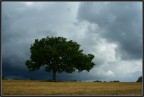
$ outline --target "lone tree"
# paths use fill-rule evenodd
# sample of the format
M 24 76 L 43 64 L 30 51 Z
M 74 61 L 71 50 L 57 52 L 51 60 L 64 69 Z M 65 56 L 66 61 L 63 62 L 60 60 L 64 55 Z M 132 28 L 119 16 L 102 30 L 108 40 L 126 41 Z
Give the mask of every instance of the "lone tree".
M 68 41 L 67 42 L 66 38 L 60 37 L 48 37 L 37 40 L 39 39 L 35 39 L 35 43 L 32 44 L 30 48 L 31 54 L 30 59 L 25 62 L 26 65 L 29 70 L 30 71 L 34 71 L 38 70 L 41 66 L 44 66 L 46 68 L 43 70 L 50 72 L 52 71 L 53 75 L 53 81 L 56 81 L 56 74 L 57 72 L 60 73 L 64 71 L 68 73 L 71 73 L 75 71 L 76 70 L 78 70 L 78 72 L 85 70 L 89 72 L 90 69 L 95 65 L 92 61 L 92 60 L 94 57 L 94 55 L 90 54 L 82 54 L 83 50 L 80 50 L 80 45 L 73 41 L 72 40 Z

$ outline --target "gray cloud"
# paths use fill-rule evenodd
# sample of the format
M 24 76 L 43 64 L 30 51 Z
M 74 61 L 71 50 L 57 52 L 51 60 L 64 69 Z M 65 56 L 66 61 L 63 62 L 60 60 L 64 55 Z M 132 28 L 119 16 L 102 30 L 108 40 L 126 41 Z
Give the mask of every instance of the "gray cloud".
M 97 65 L 89 72 L 84 71 L 81 73 L 76 73 L 68 74 L 64 72 L 56 75 L 59 80 L 92 80 L 103 80 L 111 81 L 109 80 L 131 81 L 135 81 L 142 73 L 142 25 L 142 20 L 141 7 L 139 3 L 135 3 L 125 2 L 119 4 L 115 2 L 107 3 L 91 2 L 87 3 L 87 2 L 82 3 L 76 2 L 39 2 L 31 3 L 27 4 L 26 2 L 3 2 L 2 5 L 2 73 L 10 78 L 14 78 L 29 79 L 31 78 L 36 79 L 51 79 L 51 73 L 45 72 L 42 67 L 39 71 L 29 73 L 24 63 L 30 56 L 30 46 L 34 41 L 36 39 L 40 39 L 47 36 L 61 36 L 75 41 L 79 43 L 84 51 L 84 53 L 91 53 L 95 55 L 94 61 Z
M 97 34 L 106 39 L 110 42 L 115 43 L 118 45 L 117 53 L 120 54 L 122 59 L 137 59 L 142 58 L 142 5 L 141 3 L 133 2 L 107 2 L 109 3 L 98 2 L 96 3 L 90 2 L 86 3 L 81 3 L 80 6 L 78 13 L 78 19 L 81 21 L 87 21 L 91 23 L 97 24 L 103 31 L 100 33 L 96 31 L 94 32 Z

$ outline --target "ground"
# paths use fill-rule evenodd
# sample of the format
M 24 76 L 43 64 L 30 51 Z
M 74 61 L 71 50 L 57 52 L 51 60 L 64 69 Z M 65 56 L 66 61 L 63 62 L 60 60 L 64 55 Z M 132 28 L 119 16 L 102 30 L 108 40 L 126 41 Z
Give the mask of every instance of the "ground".
M 142 95 L 142 83 L 140 82 L 48 82 L 44 81 L 30 80 L 2 80 L 2 95 Z

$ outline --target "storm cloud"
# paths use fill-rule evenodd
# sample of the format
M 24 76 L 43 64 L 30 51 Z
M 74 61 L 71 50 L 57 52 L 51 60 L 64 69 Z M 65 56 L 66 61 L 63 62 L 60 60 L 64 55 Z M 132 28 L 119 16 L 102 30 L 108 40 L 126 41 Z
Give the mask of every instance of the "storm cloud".
M 73 40 L 79 43 L 84 51 L 84 53 L 90 53 L 95 55 L 94 61 L 96 65 L 90 72 L 83 71 L 82 73 L 76 73 L 68 74 L 64 72 L 60 74 L 57 74 L 57 78 L 61 80 L 82 80 L 86 81 L 90 80 L 92 81 L 97 80 L 108 81 L 112 80 L 129 81 L 136 81 L 138 77 L 142 75 L 142 2 L 2 2 L 2 74 L 10 78 L 31 79 L 51 79 L 51 73 L 43 71 L 42 67 L 39 71 L 32 72 L 28 72 L 24 62 L 30 57 L 30 47 L 35 39 L 40 39 L 47 36 L 59 36 L 67 38 L 69 40 Z
M 142 9 L 139 7 L 143 5 L 137 2 L 110 2 L 112 3 L 106 2 L 105 3 L 99 2 L 96 3 L 90 2 L 86 3 L 81 3 L 80 6 L 78 13 L 78 19 L 81 21 L 87 21 L 91 23 L 93 23 L 99 26 L 103 31 L 99 32 L 96 29 L 95 33 L 100 35 L 100 36 L 104 38 L 109 42 L 117 44 L 118 48 L 117 49 L 117 53 L 122 56 L 120 57 L 123 59 L 138 59 L 142 58 Z

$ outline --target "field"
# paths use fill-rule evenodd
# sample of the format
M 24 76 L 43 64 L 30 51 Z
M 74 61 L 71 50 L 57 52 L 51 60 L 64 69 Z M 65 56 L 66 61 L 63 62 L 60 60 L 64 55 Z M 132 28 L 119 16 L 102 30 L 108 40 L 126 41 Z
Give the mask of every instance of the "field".
M 142 83 L 130 82 L 47 82 L 43 81 L 27 80 L 2 80 L 2 95 L 142 95 Z

